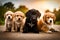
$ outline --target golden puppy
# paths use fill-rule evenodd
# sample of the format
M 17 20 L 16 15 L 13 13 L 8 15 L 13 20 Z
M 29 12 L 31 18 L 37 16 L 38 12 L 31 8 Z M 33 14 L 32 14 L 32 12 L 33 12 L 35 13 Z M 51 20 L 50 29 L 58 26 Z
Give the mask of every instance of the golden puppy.
M 7 11 L 4 15 L 5 21 L 6 31 L 12 31 L 13 29 L 13 12 L 11 11 Z
M 23 32 L 24 20 L 25 16 L 23 12 L 19 11 L 17 11 L 16 13 L 15 11 L 14 23 L 15 31 L 20 32 L 18 31 Z
M 51 33 L 53 31 L 58 31 L 56 30 L 55 30 L 53 26 L 54 22 L 56 19 L 55 15 L 53 13 L 49 12 L 47 13 L 45 13 L 42 19 L 39 20 L 37 24 L 38 26 L 39 31 L 48 32 L 46 33 Z

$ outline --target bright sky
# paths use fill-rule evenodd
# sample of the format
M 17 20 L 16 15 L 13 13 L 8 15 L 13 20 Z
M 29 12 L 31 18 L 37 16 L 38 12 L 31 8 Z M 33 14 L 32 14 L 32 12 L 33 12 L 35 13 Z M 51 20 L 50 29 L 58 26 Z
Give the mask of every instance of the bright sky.
M 54 8 L 57 8 L 58 9 L 60 5 L 60 0 L 1 0 L 2 4 L 7 3 L 5 2 L 10 2 L 14 3 L 14 5 L 17 9 L 19 5 L 26 5 L 26 7 L 28 7 L 30 9 L 34 8 L 35 9 L 39 10 L 42 14 L 42 16 L 44 12 L 46 9 L 50 9 L 48 10 L 53 11 Z

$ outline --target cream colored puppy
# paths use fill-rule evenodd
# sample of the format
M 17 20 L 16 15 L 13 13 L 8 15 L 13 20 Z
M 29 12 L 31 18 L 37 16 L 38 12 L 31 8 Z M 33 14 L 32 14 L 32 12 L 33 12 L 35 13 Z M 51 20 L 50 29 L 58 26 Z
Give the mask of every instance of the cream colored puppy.
M 13 30 L 13 12 L 11 11 L 7 11 L 4 15 L 5 21 L 6 31 L 12 32 L 11 31 Z
M 25 23 L 25 17 L 24 13 L 20 11 L 16 11 L 15 13 L 14 22 L 15 31 L 20 32 L 18 31 L 23 32 L 23 27 Z

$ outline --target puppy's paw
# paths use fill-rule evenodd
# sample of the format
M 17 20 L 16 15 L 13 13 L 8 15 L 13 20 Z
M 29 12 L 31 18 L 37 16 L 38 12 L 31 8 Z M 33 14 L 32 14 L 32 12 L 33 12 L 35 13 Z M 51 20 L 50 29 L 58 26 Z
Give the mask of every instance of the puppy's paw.
M 5 32 L 12 32 L 10 30 L 6 30 Z
M 20 30 L 21 34 L 23 31 L 24 30 Z
M 52 31 L 46 31 L 46 33 L 52 33 Z
M 12 32 L 15 32 L 15 30 L 12 30 Z
M 55 32 L 60 32 L 60 30 L 55 30 Z
M 3 31 L 6 32 L 8 32 L 8 30 Z

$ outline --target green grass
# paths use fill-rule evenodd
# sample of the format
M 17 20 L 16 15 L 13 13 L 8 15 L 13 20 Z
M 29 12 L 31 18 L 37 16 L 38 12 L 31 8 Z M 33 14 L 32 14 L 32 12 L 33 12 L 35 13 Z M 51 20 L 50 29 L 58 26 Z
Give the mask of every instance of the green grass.
M 56 21 L 55 24 L 60 25 L 60 21 Z
M 4 25 L 4 21 L 0 20 L 0 25 Z

